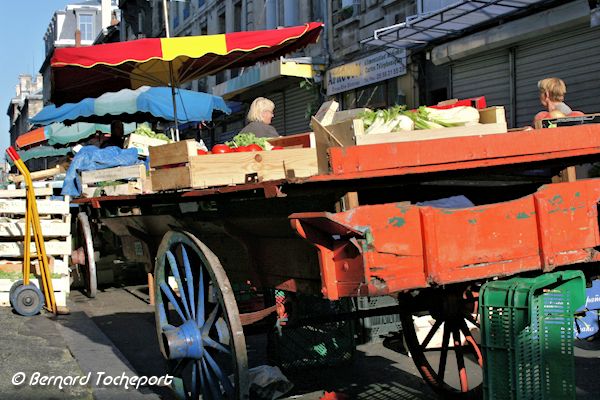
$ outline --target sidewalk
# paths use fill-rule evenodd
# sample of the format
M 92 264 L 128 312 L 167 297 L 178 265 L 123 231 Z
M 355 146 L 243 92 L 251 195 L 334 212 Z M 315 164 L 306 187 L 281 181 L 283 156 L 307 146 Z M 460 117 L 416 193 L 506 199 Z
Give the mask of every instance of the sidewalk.
M 23 317 L 13 313 L 12 308 L 0 307 L 0 357 L 2 364 L 0 371 L 0 398 L 4 400 L 21 399 L 27 400 L 52 399 L 118 400 L 123 399 L 157 400 L 161 398 L 148 387 L 125 387 L 125 379 L 121 378 L 118 382 L 112 378 L 127 377 L 135 377 L 139 375 L 111 341 L 75 303 L 71 302 L 69 306 L 72 314 L 55 317 L 47 313 L 31 317 Z
M 93 399 L 90 387 L 79 385 L 65 386 L 61 389 L 57 386 L 50 386 L 30 385 L 31 379 L 35 380 L 36 372 L 41 376 L 84 376 L 83 372 L 68 349 L 66 342 L 59 330 L 59 324 L 46 315 L 39 315 L 31 317 L 24 317 L 14 314 L 11 308 L 0 307 L 0 357 L 2 364 L 0 371 L 0 397 L 7 400 L 18 399 L 29 399 L 33 400 L 54 398 L 59 399 Z M 12 383 L 13 377 L 17 380 L 25 378 L 25 382 L 17 386 Z

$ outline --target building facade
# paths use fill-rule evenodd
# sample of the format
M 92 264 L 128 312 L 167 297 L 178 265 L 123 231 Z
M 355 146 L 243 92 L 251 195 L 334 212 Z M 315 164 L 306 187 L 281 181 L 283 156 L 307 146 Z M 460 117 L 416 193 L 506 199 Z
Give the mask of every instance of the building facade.
M 51 88 L 50 59 L 55 48 L 72 47 L 77 45 L 86 46 L 92 45 L 96 40 L 111 24 L 113 17 L 120 18 L 117 0 L 90 0 L 68 5 L 63 10 L 56 10 L 49 24 L 43 39 L 45 46 L 45 59 L 40 69 L 43 79 L 43 95 L 45 104 L 49 101 Z
M 400 47 L 387 47 L 375 46 L 365 43 L 377 30 L 387 26 L 402 23 L 418 12 L 417 0 L 333 0 L 329 23 L 331 57 L 325 83 L 327 95 L 337 100 L 343 109 L 363 107 L 375 108 L 386 107 L 396 104 L 406 104 L 411 108 L 418 104 L 418 89 L 416 72 L 410 51 Z
M 43 107 L 42 87 L 43 88 L 41 73 L 34 78 L 30 75 L 24 74 L 19 76 L 19 82 L 16 86 L 15 91 L 16 95 L 11 101 L 8 108 L 7 113 L 10 120 L 9 130 L 10 134 L 10 145 L 14 147 L 16 138 L 22 133 L 26 132 L 30 129 L 29 119 L 39 112 Z
M 395 52 L 405 49 L 407 56 L 407 76 L 397 78 L 398 104 L 406 96 L 406 102 L 410 107 L 434 104 L 443 99 L 486 96 L 488 105 L 505 106 L 507 120 L 510 127 L 530 125 L 535 114 L 541 109 L 537 87 L 538 80 L 551 76 L 561 77 L 567 84 L 566 102 L 574 109 L 592 113 L 600 109 L 600 98 L 595 95 L 600 89 L 600 48 L 596 45 L 600 39 L 600 30 L 595 3 L 584 0 L 561 1 L 545 0 L 531 0 L 517 4 L 506 1 L 483 3 L 475 10 L 472 2 L 450 0 L 405 2 L 368 0 L 353 3 L 354 8 L 344 14 L 342 21 L 333 16 L 334 43 L 340 43 L 333 65 L 343 62 L 343 58 L 362 53 L 350 44 L 358 41 L 373 51 Z M 361 92 L 336 94 L 343 105 L 372 106 L 392 102 L 388 85 L 388 95 L 368 91 L 366 99 L 375 98 L 379 101 L 360 101 Z M 362 28 L 374 19 L 368 14 L 377 15 L 368 8 L 376 3 L 388 11 L 383 19 L 391 24 L 382 28 L 382 20 L 377 20 L 366 33 Z M 328 81 L 337 84 L 352 73 L 352 67 L 338 73 L 328 74 Z M 396 6 L 404 4 L 405 16 Z M 365 67 L 360 73 L 365 74 Z

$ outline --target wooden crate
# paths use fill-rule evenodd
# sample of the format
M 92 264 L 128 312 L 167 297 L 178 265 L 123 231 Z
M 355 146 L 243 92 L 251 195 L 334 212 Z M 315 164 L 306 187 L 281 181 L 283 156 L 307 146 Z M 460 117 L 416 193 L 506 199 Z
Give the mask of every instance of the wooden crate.
M 124 148 L 135 148 L 138 150 L 138 154 L 144 156 L 149 156 L 149 147 L 159 146 L 169 143 L 162 139 L 153 138 L 146 136 L 133 133 L 126 137 L 124 144 Z
M 290 178 L 304 178 L 318 174 L 320 165 L 316 147 L 304 147 L 267 151 L 201 155 L 196 155 L 196 146 L 194 140 L 189 140 L 150 148 L 150 155 L 152 187 L 154 191 L 187 188 L 205 188 L 210 187 L 242 184 L 252 180 L 269 181 Z
M 147 176 L 146 169 L 144 164 L 137 164 L 135 165 L 118 167 L 89 171 L 82 171 L 81 175 L 81 179 L 83 186 L 82 190 L 84 197 L 97 197 L 103 195 L 112 196 L 138 194 L 151 192 L 151 186 L 150 181 Z M 99 186 L 99 182 L 110 182 L 128 179 L 133 180 L 127 183 L 104 186 Z
M 349 119 L 342 122 L 325 127 L 313 123 L 313 127 L 316 131 L 325 131 L 325 135 L 335 138 L 329 141 L 331 146 L 337 146 L 360 145 L 384 143 L 418 141 L 453 137 L 474 136 L 503 133 L 507 133 L 507 126 L 504 107 L 490 107 L 478 110 L 480 114 L 480 124 L 467 126 L 445 128 L 426 130 L 404 131 L 387 133 L 371 134 L 365 134 L 362 120 L 356 119 Z
M 72 250 L 71 237 L 71 231 L 70 198 L 55 199 L 51 197 L 53 191 L 51 187 L 35 188 L 38 211 L 40 218 L 40 223 L 47 253 L 50 257 L 51 274 L 60 276 L 52 280 L 58 306 L 66 306 L 66 299 L 68 295 L 70 282 L 69 259 Z M 0 305 L 9 305 L 8 298 L 8 292 L 13 282 L 21 277 L 25 228 L 25 212 L 26 204 L 25 199 L 26 193 L 24 189 L 15 189 L 11 190 L 0 190 L 0 270 L 6 273 L 15 273 L 16 278 L 0 278 Z M 36 251 L 33 236 L 31 246 L 33 263 L 32 272 L 37 270 L 35 257 Z
M 60 307 L 66 307 L 66 302 L 70 289 L 70 281 L 68 276 L 61 276 L 63 277 L 51 279 L 56 302 L 56 305 Z M 15 280 L 7 279 L 0 279 L 0 306 L 10 306 L 9 293 L 11 287 Z M 41 282 L 39 278 L 30 280 L 32 283 L 41 288 Z

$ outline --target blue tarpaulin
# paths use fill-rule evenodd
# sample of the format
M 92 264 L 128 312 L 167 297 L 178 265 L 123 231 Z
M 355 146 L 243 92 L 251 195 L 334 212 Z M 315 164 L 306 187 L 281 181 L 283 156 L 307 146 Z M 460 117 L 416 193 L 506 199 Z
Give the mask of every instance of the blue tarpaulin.
M 58 107 L 51 105 L 44 108 L 29 121 L 34 124 L 45 125 L 57 122 L 102 122 L 109 123 L 113 120 L 119 120 L 125 122 L 145 122 L 153 118 L 168 121 L 174 121 L 174 111 L 171 88 L 167 87 L 152 87 L 144 86 L 135 90 L 125 89 L 112 93 L 106 93 L 96 98 L 87 98 L 77 103 L 68 103 Z M 231 113 L 230 109 L 221 97 L 205 93 L 181 89 L 176 89 L 177 120 L 182 123 L 189 122 L 212 121 L 212 113 L 216 110 L 226 113 Z
M 143 163 L 138 157 L 138 152 L 136 148 L 127 149 L 123 149 L 113 146 L 101 149 L 95 146 L 83 146 L 73 159 L 66 174 L 61 194 L 75 197 L 80 195 L 82 190 L 82 185 L 79 176 L 80 171 L 89 171 L 121 166 L 126 166 Z

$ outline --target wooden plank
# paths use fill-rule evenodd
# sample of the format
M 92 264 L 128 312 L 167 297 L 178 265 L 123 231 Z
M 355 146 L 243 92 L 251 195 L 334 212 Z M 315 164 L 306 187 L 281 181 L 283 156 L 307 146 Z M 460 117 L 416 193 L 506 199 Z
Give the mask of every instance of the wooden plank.
M 339 107 L 339 103 L 334 100 L 329 100 L 331 101 L 324 102 L 319 109 L 313 118 L 319 122 L 323 126 L 327 126 L 331 124 L 333 120 L 335 114 Z
M 191 139 L 159 146 L 149 147 L 150 163 L 151 168 L 188 162 L 190 157 L 197 155 L 197 142 Z
M 506 123 L 506 119 L 504 107 L 500 106 L 490 107 L 483 109 L 478 110 L 480 115 L 480 120 L 478 121 L 482 124 L 501 123 Z
M 304 133 L 286 136 L 271 138 L 267 140 L 270 144 L 274 146 L 289 147 L 300 147 L 304 148 L 311 147 L 315 147 L 314 133 L 308 132 L 309 133 Z
M 318 175 L 317 148 L 299 148 L 270 151 L 235 153 L 194 156 L 190 157 L 190 162 L 188 166 L 169 168 L 160 168 L 151 171 L 151 175 L 153 190 L 165 190 L 185 188 L 201 188 L 241 184 L 246 183 L 246 175 L 256 174 L 259 180 L 266 181 L 290 178 L 300 178 Z
M 72 253 L 71 244 L 71 239 L 70 237 L 66 240 L 45 240 L 46 253 L 51 256 L 68 255 Z M 0 242 L 0 257 L 23 257 L 23 242 Z M 35 243 L 31 243 L 30 250 L 31 248 L 32 256 L 35 252 Z
M 39 214 L 70 214 L 69 202 L 62 200 L 52 200 L 38 199 L 36 201 Z M 15 214 L 24 214 L 26 210 L 26 203 L 25 199 L 0 199 L 0 213 Z
M 574 182 L 577 180 L 576 167 L 574 166 L 570 166 L 560 171 L 558 175 L 552 177 L 552 182 L 554 183 L 567 182 Z
M 96 187 L 84 187 L 82 190 L 84 197 L 115 196 L 128 195 L 141 194 L 145 192 L 144 187 L 144 183 L 138 181 L 125 183 L 123 184 L 106 186 Z
M 32 181 L 39 180 L 49 178 L 65 172 L 65 168 L 61 165 L 58 165 L 53 168 L 44 170 L 36 171 L 30 173 Z M 13 182 L 17 183 L 23 181 L 23 175 L 9 175 L 9 179 Z
M 181 166 L 183 167 L 167 168 L 163 168 L 151 170 L 150 174 L 153 191 L 189 188 L 192 186 L 189 166 Z M 208 155 L 204 155 L 203 157 L 208 157 Z M 214 155 L 218 157 L 222 155 Z
M 327 174 L 329 171 L 329 163 L 328 148 L 332 147 L 336 147 L 354 145 L 354 134 L 352 128 L 353 124 L 352 121 L 334 125 L 327 127 L 322 126 L 318 121 L 314 120 L 312 124 L 314 130 L 317 153 L 318 168 L 320 174 Z M 335 137 L 330 131 L 335 128 Z
M 14 189 L 10 190 L 0 190 L 0 198 L 15 198 L 26 197 L 26 189 Z M 35 195 L 36 197 L 51 196 L 53 195 L 53 187 L 44 187 L 42 188 L 34 188 Z
M 333 119 L 332 124 L 335 124 L 349 120 L 356 119 L 360 115 L 366 111 L 370 109 L 367 108 L 354 108 L 356 109 L 345 110 L 336 112 Z
M 21 260 L 16 261 L 14 260 L 0 260 L 0 271 L 4 273 L 15 274 L 22 274 L 23 270 L 23 265 Z M 68 263 L 63 260 L 59 258 L 49 257 L 49 265 L 51 273 L 56 274 L 69 275 Z M 31 270 L 34 274 L 40 275 L 39 263 L 37 259 L 32 261 Z
M 192 188 L 203 188 L 212 186 L 231 185 L 245 183 L 247 175 L 256 173 L 260 181 L 266 181 L 290 178 L 308 177 L 318 174 L 317 149 L 302 148 L 298 149 L 289 149 L 270 151 L 208 155 L 191 157 L 190 162 L 192 181 Z
M 71 229 L 70 222 L 64 222 L 60 220 L 41 220 L 40 222 L 42 233 L 44 237 L 58 237 L 69 236 L 71 233 Z M 24 220 L 5 219 L 0 221 L 0 237 L 23 237 L 25 230 L 25 224 Z
M 429 130 L 421 130 L 380 134 L 357 136 L 356 140 L 358 145 L 362 145 L 382 143 L 403 142 L 407 142 L 450 138 L 454 137 L 477 136 L 504 133 L 508 132 L 506 123 L 495 123 L 493 124 L 482 124 L 470 126 L 444 128 Z
M 146 170 L 144 164 L 137 164 L 135 165 L 118 167 L 89 171 L 82 171 L 81 176 L 82 183 L 85 184 L 108 181 L 113 181 L 123 179 L 133 178 L 146 179 Z

